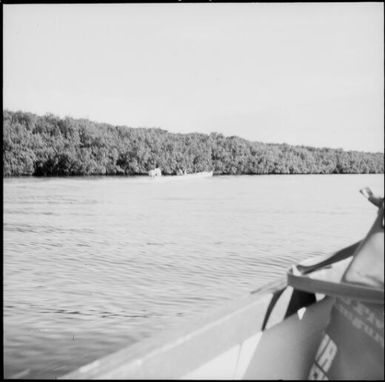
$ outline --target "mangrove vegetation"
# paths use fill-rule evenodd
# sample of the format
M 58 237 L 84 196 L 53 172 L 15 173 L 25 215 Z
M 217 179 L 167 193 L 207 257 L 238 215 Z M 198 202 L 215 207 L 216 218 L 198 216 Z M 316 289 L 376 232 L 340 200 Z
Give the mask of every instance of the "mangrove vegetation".
M 134 128 L 93 122 L 86 119 L 60 118 L 51 114 L 40 116 L 26 112 L 16 112 L 4 110 L 3 115 L 3 176 L 35 175 L 40 176 L 98 175 L 136 175 L 147 174 L 150 169 L 161 168 L 163 174 L 176 174 L 178 170 L 183 169 L 188 173 L 211 170 L 216 174 L 341 174 L 384 173 L 384 154 L 302 146 L 293 146 L 286 144 L 271 144 L 249 141 L 237 136 L 227 137 L 219 133 L 204 134 L 200 133 L 178 134 L 158 128 Z

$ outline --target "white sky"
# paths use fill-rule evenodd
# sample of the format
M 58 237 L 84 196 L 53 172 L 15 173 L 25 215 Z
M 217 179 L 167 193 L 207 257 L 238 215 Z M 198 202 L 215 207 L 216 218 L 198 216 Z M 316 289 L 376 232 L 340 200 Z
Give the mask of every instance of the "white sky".
M 220 132 L 227 136 L 236 135 L 252 140 L 369 151 L 384 151 L 384 38 L 383 3 L 329 3 L 136 4 L 4 5 L 3 85 L 4 107 L 10 110 L 22 110 L 42 114 L 49 112 L 61 116 L 84 117 L 95 121 L 138 127 L 159 127 L 174 132 Z

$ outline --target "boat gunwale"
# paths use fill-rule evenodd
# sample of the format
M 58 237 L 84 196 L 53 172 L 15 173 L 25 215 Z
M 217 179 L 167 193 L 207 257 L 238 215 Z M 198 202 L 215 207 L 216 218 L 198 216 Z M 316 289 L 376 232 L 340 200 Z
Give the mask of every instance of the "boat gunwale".
M 261 330 L 264 314 L 274 292 L 287 287 L 287 282 L 285 277 L 271 282 L 251 291 L 248 295 L 237 300 L 233 300 L 202 315 L 192 318 L 180 323 L 178 327 L 170 329 L 153 336 L 144 339 L 138 342 L 98 359 L 60 377 L 59 379 L 92 379 L 107 378 L 111 377 L 109 374 L 114 372 L 120 368 L 124 368 L 126 373 L 137 368 L 151 358 L 166 351 L 176 347 L 184 342 L 200 336 L 205 332 L 217 326 L 220 326 L 231 320 L 235 316 L 240 315 L 249 309 L 257 309 L 258 305 L 261 305 L 261 314 L 255 322 L 255 326 L 248 331 L 246 329 L 243 334 L 244 340 L 250 335 L 249 331 L 256 332 Z M 229 342 L 228 347 L 235 345 Z

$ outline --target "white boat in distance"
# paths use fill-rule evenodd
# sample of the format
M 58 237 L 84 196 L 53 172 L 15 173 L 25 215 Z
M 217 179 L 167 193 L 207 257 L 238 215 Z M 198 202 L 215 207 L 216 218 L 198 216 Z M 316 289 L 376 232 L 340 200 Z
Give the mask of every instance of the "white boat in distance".
M 156 169 L 154 170 L 150 170 L 149 172 L 149 176 L 157 180 L 181 180 L 192 179 L 203 178 L 212 177 L 213 175 L 213 171 L 206 171 L 187 174 L 189 173 L 184 173 L 175 175 L 171 175 L 163 176 L 161 173 L 160 169 Z

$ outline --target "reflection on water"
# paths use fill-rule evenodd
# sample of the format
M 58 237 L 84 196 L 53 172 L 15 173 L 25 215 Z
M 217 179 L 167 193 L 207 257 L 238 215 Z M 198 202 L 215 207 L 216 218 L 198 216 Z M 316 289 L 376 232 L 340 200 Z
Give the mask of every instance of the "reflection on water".
M 173 182 L 153 182 L 150 178 L 130 177 L 4 179 L 4 377 L 27 378 L 54 378 L 150 335 L 177 325 L 192 316 L 220 306 L 224 301 L 234 299 L 282 275 L 291 263 L 314 255 L 327 253 L 355 242 L 367 232 L 377 212 L 357 191 L 366 185 L 382 195 L 384 187 L 382 175 L 320 176 L 231 176 Z

